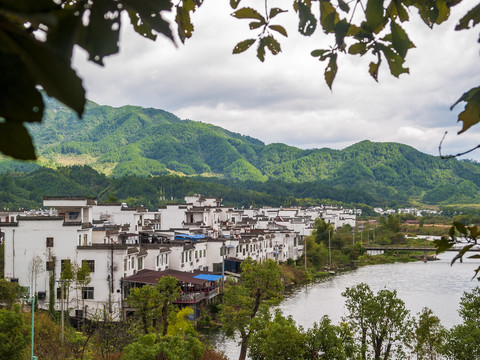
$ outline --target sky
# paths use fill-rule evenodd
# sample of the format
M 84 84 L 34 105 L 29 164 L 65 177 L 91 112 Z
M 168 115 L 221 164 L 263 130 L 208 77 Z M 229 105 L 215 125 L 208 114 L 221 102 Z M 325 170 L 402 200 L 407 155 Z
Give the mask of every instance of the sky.
M 442 154 L 456 154 L 480 144 L 479 125 L 458 136 L 462 123 L 457 123 L 457 114 L 464 109 L 461 103 L 451 112 L 450 107 L 466 91 L 480 84 L 480 49 L 478 27 L 468 31 L 453 31 L 458 19 L 477 3 L 473 0 L 467 0 L 457 8 L 452 9 L 451 20 L 431 30 L 412 11 L 411 18 L 416 20 L 402 25 L 417 48 L 410 49 L 405 66 L 410 67 L 410 74 L 403 74 L 398 79 L 390 75 L 386 61 L 383 61 L 378 84 L 368 74 L 368 65 L 373 59 L 369 54 L 363 57 L 348 55 L 340 56 L 337 75 L 331 92 L 324 80 L 325 64 L 310 56 L 311 50 L 329 47 L 335 39 L 324 36 L 319 30 L 311 37 L 304 37 L 297 32 L 298 21 L 290 0 L 269 1 L 270 6 L 288 9 L 287 13 L 280 14 L 275 18 L 286 27 L 290 37 L 276 36 L 282 47 L 282 52 L 275 56 L 267 52 L 265 63 L 258 61 L 254 47 L 241 54 L 232 55 L 233 48 L 239 41 L 256 37 L 258 32 L 249 30 L 248 21 L 232 18 L 228 1 L 206 0 L 193 16 L 194 34 L 183 46 L 179 41 L 177 46 L 161 35 L 153 42 L 134 33 L 128 20 L 124 19 L 121 30 L 120 53 L 106 58 L 104 67 L 88 62 L 86 53 L 80 49 L 75 49 L 73 65 L 82 79 L 89 99 L 99 104 L 112 106 L 135 105 L 166 110 L 181 118 L 217 125 L 231 131 L 256 138 L 266 143 L 283 143 L 304 149 L 323 148 L 342 149 L 363 140 L 379 142 L 397 142 L 410 145 L 423 152 L 436 155 L 444 133 L 448 131 L 442 147 Z M 240 5 L 263 9 L 263 2 L 244 0 Z M 480 150 L 463 157 L 480 161 Z

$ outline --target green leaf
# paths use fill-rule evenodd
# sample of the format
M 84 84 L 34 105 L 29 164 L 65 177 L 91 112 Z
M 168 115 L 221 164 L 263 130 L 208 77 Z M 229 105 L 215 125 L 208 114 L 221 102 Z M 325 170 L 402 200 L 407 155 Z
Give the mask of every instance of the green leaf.
M 280 44 L 274 37 L 270 35 L 265 38 L 266 40 L 267 47 L 273 55 L 276 55 L 281 52 L 281 48 Z
M 335 25 L 338 22 L 339 18 L 338 14 L 332 4 L 327 0 L 320 0 L 320 22 L 325 33 L 330 33 L 334 31 Z
M 409 39 L 407 34 L 402 27 L 395 22 L 391 20 L 392 45 L 393 47 L 402 58 L 405 58 L 408 50 L 413 45 Z
M 323 61 L 331 57 L 331 50 L 323 49 L 319 49 L 311 52 L 311 56 L 315 57 L 319 57 L 319 61 Z
M 191 37 L 194 30 L 194 27 L 191 21 L 190 14 L 191 8 L 177 6 L 176 9 L 177 13 L 175 19 L 178 26 L 178 34 L 180 39 L 183 44 L 186 39 Z
M 347 20 L 343 19 L 342 20 L 336 23 L 334 27 L 335 36 L 336 40 L 336 44 L 341 48 L 344 44 L 344 40 L 347 33 L 350 25 Z
M 329 61 L 324 74 L 326 82 L 330 89 L 332 90 L 333 81 L 334 81 L 338 69 L 337 62 L 337 54 L 332 54 Z
M 265 25 L 265 23 L 261 22 L 250 22 L 249 26 L 251 30 L 252 29 L 256 29 Z
M 463 224 L 459 222 L 454 221 L 453 224 L 457 230 L 459 232 L 465 236 L 467 236 L 467 230 L 464 224 Z
M 269 28 L 275 31 L 280 33 L 281 34 L 286 37 L 288 37 L 288 36 L 287 32 L 283 26 L 279 25 L 269 25 Z
M 461 18 L 458 24 L 455 28 L 455 30 L 459 30 L 468 29 L 470 28 L 470 22 L 472 27 L 479 23 L 480 23 L 480 4 L 477 4 L 474 8 L 467 12 L 465 16 Z
M 440 24 L 447 20 L 449 18 L 450 12 L 450 8 L 447 4 L 445 0 L 436 0 L 436 5 L 438 10 L 438 14 L 436 22 L 436 24 Z
M 341 10 L 347 13 L 350 11 L 350 8 L 348 4 L 343 0 L 338 0 L 338 4 Z
M 470 256 L 467 258 L 474 259 L 480 259 L 480 254 L 475 254 Z
M 79 26 L 78 33 L 77 44 L 87 51 L 89 55 L 89 60 L 103 66 L 103 57 L 118 53 L 119 49 L 118 45 L 120 28 L 120 12 L 118 11 L 117 4 L 108 0 L 97 0 L 91 5 L 90 12 L 88 19 L 88 26 Z M 107 17 L 107 13 L 112 15 Z
M 384 0 L 368 0 L 365 12 L 366 16 L 366 23 L 369 28 L 375 33 L 379 33 L 382 29 L 385 23 L 384 14 L 384 5 L 383 7 Z
M 302 35 L 309 36 L 313 34 L 316 28 L 317 21 L 315 17 L 311 11 L 310 7 L 303 2 L 298 2 L 299 26 L 298 30 Z
M 463 125 L 462 129 L 457 133 L 460 134 L 468 130 L 472 126 L 476 124 L 480 121 L 480 91 L 476 91 L 474 95 L 470 97 L 466 100 L 466 105 L 464 111 L 461 112 L 458 117 L 458 121 L 462 121 Z
M 254 39 L 247 39 L 249 40 L 245 40 L 238 43 L 233 50 L 233 54 L 237 54 L 241 53 L 245 51 L 249 48 L 254 44 L 256 40 Z
M 231 15 L 236 18 L 241 19 L 255 19 L 259 20 L 265 24 L 266 22 L 264 17 L 254 9 L 252 8 L 242 8 L 231 14 Z
M 387 13 L 391 18 L 393 20 L 397 18 L 397 15 L 401 22 L 403 22 L 408 21 L 409 17 L 408 13 L 404 7 L 403 3 L 399 0 L 392 0 L 387 8 Z
M 35 150 L 30 136 L 23 124 L 10 122 L 6 121 L 7 122 L 0 122 L 0 152 L 16 159 L 27 160 L 36 160 Z
M 85 90 L 83 89 L 81 80 L 71 67 L 70 58 L 62 57 L 69 54 L 62 54 L 50 47 L 47 43 L 36 40 L 34 36 L 26 32 L 14 31 L 8 32 L 0 30 L 0 43 L 2 48 L 9 48 L 9 53 L 16 54 L 26 68 L 34 82 L 42 87 L 46 91 L 48 95 L 56 98 L 74 110 L 81 116 L 85 103 Z
M 439 240 L 434 240 L 433 243 L 436 248 L 437 248 L 436 253 L 438 254 L 443 252 L 453 247 L 454 243 L 455 242 L 451 239 L 444 236 L 441 236 L 443 237 Z
M 230 4 L 231 8 L 236 9 L 238 6 L 241 0 L 230 0 Z
M 451 265 L 453 265 L 457 260 L 462 258 L 465 253 L 469 251 L 472 247 L 476 245 L 477 244 L 469 244 L 465 246 L 464 246 L 451 261 Z
M 288 10 L 284 10 L 280 8 L 272 8 L 271 10 L 270 8 L 269 18 L 271 19 L 273 18 L 280 13 L 288 12 L 286 11 Z
M 258 45 L 257 50 L 257 56 L 260 61 L 264 62 L 265 60 L 265 48 L 267 45 L 266 40 L 267 42 L 266 38 L 261 38 Z
M 380 45 L 379 48 L 383 53 L 387 60 L 389 66 L 390 72 L 393 76 L 398 77 L 403 73 L 409 73 L 409 69 L 403 67 L 405 60 L 388 46 Z
M 480 266 L 478 267 L 476 267 L 478 268 L 474 270 L 475 273 L 473 277 L 472 278 L 472 279 L 476 277 L 480 271 Z M 480 278 L 476 278 L 479 280 L 480 280 Z
M 350 46 L 348 52 L 351 54 L 357 54 L 364 55 L 366 52 L 366 44 L 361 42 L 357 43 L 356 43 Z
M 19 123 L 26 122 L 41 122 L 43 115 L 44 105 L 43 100 L 41 95 L 35 86 L 36 84 L 27 69 L 18 56 L 7 54 L 0 52 L 0 64 L 2 64 L 2 76 L 0 76 L 0 89 L 2 89 L 2 96 L 0 96 L 0 117 L 6 118 L 10 121 Z
M 164 19 L 161 14 L 164 11 L 171 11 L 173 5 L 170 0 L 121 0 L 124 7 L 128 12 L 135 31 L 142 36 L 150 39 L 155 40 L 156 36 L 155 32 L 162 34 L 174 42 L 173 34 L 170 28 L 169 22 Z
M 378 81 L 378 75 L 379 67 L 381 63 L 381 59 L 379 58 L 377 63 L 371 62 L 369 65 L 369 72 L 372 77 L 373 77 L 375 81 Z
M 452 239 L 455 239 L 455 226 L 451 226 L 449 229 L 448 234 Z
M 470 232 L 470 236 L 472 239 L 476 239 L 478 237 L 479 233 L 479 227 L 476 225 L 471 226 L 467 227 L 468 231 Z

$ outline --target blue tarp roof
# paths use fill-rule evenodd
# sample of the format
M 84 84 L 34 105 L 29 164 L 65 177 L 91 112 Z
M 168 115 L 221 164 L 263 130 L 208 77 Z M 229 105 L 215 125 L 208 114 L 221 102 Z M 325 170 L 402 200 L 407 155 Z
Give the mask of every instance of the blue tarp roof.
M 195 278 L 210 281 L 215 281 L 223 277 L 222 276 L 222 275 L 204 274 L 200 274 L 193 277 Z
M 189 234 L 178 234 L 176 235 L 175 236 L 175 240 L 192 240 L 196 241 L 200 239 L 203 239 L 207 236 L 200 234 L 191 235 Z

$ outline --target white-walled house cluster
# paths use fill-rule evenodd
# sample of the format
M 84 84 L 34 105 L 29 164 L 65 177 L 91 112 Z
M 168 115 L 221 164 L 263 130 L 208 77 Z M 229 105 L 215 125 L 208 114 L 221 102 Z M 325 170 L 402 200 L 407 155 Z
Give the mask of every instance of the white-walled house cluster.
M 183 288 L 176 302 L 180 305 L 188 305 L 197 310 L 202 301 L 210 301 L 219 293 L 218 282 L 222 273 L 228 274 L 238 272 L 241 261 L 249 257 L 261 262 L 271 258 L 280 262 L 299 259 L 303 252 L 303 238 L 311 234 L 315 219 L 321 217 L 338 227 L 345 223 L 355 226 L 355 215 L 343 210 L 323 207 L 306 209 L 296 208 L 289 209 L 281 208 L 240 209 L 221 205 L 222 199 L 196 195 L 185 197 L 186 204 L 168 205 L 153 212 L 143 208 L 131 208 L 119 203 L 99 203 L 95 198 L 79 197 L 44 197 L 44 206 L 50 210 L 38 212 L 0 212 L 0 230 L 5 246 L 5 279 L 15 281 L 37 293 L 40 308 L 48 309 L 50 296 L 54 296 L 55 310 L 61 310 L 62 296 L 60 276 L 63 267 L 68 261 L 74 268 L 86 263 L 89 267 L 91 280 L 88 284 L 72 281 L 68 293 L 63 292 L 63 303 L 68 302 L 69 315 L 83 318 L 104 310 L 110 312 L 114 318 L 120 318 L 129 310 L 125 299 L 131 287 L 155 282 L 163 276 L 175 276 Z

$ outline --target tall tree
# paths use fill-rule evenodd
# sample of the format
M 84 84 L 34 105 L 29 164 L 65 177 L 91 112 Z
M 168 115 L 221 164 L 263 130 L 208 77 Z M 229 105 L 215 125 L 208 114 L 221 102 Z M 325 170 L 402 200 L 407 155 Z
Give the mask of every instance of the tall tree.
M 172 302 L 178 297 L 180 288 L 178 285 L 178 280 L 172 277 L 162 277 L 155 286 L 149 285 L 145 285 L 141 287 L 131 289 L 126 302 L 136 309 L 138 316 L 141 320 L 145 335 L 154 331 L 157 324 L 161 329 L 162 335 L 166 335 L 168 328 L 168 317 L 176 307 Z
M 258 263 L 249 258 L 242 263 L 241 270 L 242 268 L 241 276 L 238 283 L 232 282 L 227 283 L 224 293 L 223 303 L 220 314 L 222 321 L 222 325 L 229 335 L 234 335 L 235 331 L 238 331 L 240 335 L 240 351 L 239 360 L 245 360 L 247 354 L 248 344 L 253 331 L 254 331 L 253 322 L 258 313 L 261 306 L 267 306 L 276 304 L 280 301 L 283 290 L 283 286 L 281 280 L 281 271 L 279 265 L 275 261 L 268 259 L 262 263 Z
M 432 310 L 428 308 L 423 308 L 415 324 L 415 351 L 418 360 L 435 360 L 440 358 L 440 354 L 445 335 L 445 330 L 441 323 L 439 318 L 433 314 Z
M 397 358 L 401 357 L 405 355 L 405 349 L 410 346 L 413 324 L 408 310 L 402 300 L 397 297 L 396 290 L 392 291 L 385 289 L 379 290 L 375 295 L 371 290 L 368 285 L 361 283 L 361 284 L 348 288 L 342 294 L 346 299 L 346 305 L 348 313 L 345 319 L 353 326 L 354 330 L 358 329 L 360 334 L 358 339 L 361 349 L 361 358 L 364 360 L 370 357 L 370 353 L 374 360 Z

